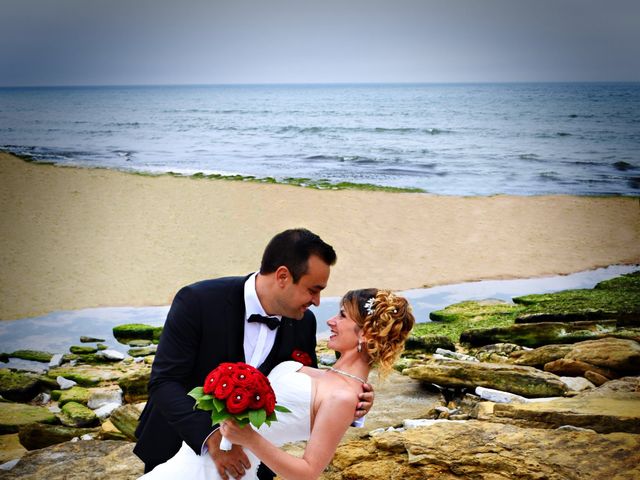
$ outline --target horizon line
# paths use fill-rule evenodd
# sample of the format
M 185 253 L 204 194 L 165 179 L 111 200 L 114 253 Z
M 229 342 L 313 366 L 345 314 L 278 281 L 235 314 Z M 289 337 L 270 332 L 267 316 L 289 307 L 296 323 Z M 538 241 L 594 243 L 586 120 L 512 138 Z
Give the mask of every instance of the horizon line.
M 358 86 L 391 85 L 403 86 L 408 85 L 481 85 L 514 84 L 609 84 L 640 83 L 640 80 L 506 80 L 502 81 L 413 81 L 401 82 L 397 81 L 383 82 L 376 81 L 366 82 L 273 82 L 253 83 L 247 82 L 225 83 L 135 83 L 127 84 L 123 83 L 105 84 L 61 84 L 39 85 L 0 85 L 0 89 L 9 89 L 66 88 L 120 88 L 143 87 L 227 87 L 244 86 Z

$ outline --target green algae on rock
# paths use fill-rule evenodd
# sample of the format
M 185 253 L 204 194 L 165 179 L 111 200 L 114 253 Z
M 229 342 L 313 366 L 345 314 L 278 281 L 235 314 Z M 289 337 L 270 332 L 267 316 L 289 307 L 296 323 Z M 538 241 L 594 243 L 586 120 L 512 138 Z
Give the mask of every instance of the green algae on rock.
M 158 340 L 162 331 L 162 327 L 154 327 L 150 325 L 142 324 L 131 324 L 124 324 L 113 327 L 113 335 L 120 343 L 127 344 L 132 340 L 144 339 L 151 340 Z
M 71 427 L 83 427 L 95 425 L 98 421 L 97 415 L 90 409 L 84 405 L 73 401 L 65 404 L 61 407 L 61 411 L 58 417 L 63 425 Z
M 38 376 L 30 373 L 14 372 L 7 369 L 0 369 L 0 395 L 8 400 L 17 401 L 28 401 L 38 394 L 40 390 L 41 381 Z
M 21 359 L 46 363 L 50 361 L 53 356 L 51 353 L 42 351 L 24 349 L 26 350 L 17 350 L 9 354 L 9 357 Z
M 57 422 L 55 415 L 47 409 L 43 407 L 29 405 L 17 403 L 2 402 L 0 405 L 0 434 L 17 432 L 21 426 L 39 422 L 52 424 Z
M 91 395 L 90 391 L 82 387 L 74 386 L 67 390 L 62 390 L 58 399 L 59 405 L 61 407 L 67 403 L 72 402 L 80 403 L 86 406 Z

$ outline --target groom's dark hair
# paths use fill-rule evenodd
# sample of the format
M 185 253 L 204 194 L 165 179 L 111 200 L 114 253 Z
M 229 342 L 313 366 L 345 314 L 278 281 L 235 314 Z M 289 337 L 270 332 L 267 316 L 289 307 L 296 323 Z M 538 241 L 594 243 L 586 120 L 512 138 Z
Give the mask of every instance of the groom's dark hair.
M 325 263 L 330 266 L 335 264 L 337 257 L 333 247 L 323 241 L 319 236 L 304 228 L 286 230 L 274 236 L 265 249 L 262 259 L 260 270 L 260 274 L 269 274 L 274 272 L 281 266 L 286 266 L 290 272 L 295 284 L 308 271 L 308 260 L 311 255 L 316 255 Z

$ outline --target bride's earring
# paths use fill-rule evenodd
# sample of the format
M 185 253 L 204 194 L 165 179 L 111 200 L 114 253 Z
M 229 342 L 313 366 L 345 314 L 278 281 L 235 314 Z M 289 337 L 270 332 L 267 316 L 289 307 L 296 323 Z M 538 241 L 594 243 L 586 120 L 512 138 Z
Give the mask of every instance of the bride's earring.
M 362 342 L 358 341 L 357 350 L 357 352 L 361 353 L 362 351 Z

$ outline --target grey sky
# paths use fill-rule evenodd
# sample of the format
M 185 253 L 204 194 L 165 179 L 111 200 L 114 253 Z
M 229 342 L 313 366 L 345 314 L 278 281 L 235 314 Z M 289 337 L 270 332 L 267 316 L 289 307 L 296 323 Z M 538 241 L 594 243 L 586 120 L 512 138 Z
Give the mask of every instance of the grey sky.
M 0 0 L 0 86 L 47 85 L 229 83 L 560 81 L 640 81 L 640 0 L 619 0 L 263 0 Z

